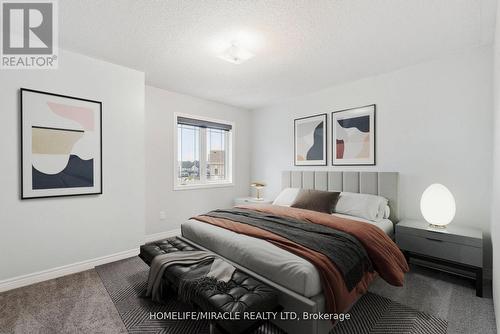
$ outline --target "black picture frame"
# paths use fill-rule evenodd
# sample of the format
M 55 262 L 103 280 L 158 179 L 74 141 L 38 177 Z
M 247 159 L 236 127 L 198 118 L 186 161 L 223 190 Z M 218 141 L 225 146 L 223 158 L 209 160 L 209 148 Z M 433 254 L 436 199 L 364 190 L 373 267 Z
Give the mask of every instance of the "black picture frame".
M 20 199 L 23 200 L 42 199 L 51 198 L 67 197 L 99 195 L 103 194 L 103 149 L 102 130 L 103 126 L 102 109 L 102 102 L 100 101 L 59 94 L 27 88 L 19 88 L 20 114 L 20 138 L 21 136 L 20 145 Z M 73 194 L 48 195 L 38 196 L 25 196 L 24 189 L 24 137 L 23 128 L 24 112 L 23 97 L 24 93 L 31 93 L 47 95 L 56 97 L 76 100 L 85 102 L 98 104 L 99 108 L 99 123 L 100 127 L 99 132 L 99 153 L 100 161 L 99 165 L 100 171 L 100 178 L 99 191 L 89 193 Z
M 294 166 L 304 167 L 315 166 L 328 166 L 328 113 L 323 113 L 294 119 L 294 155 L 293 159 L 294 163 Z M 325 149 L 324 150 L 324 163 L 318 164 L 298 164 L 296 159 L 297 155 L 297 144 L 296 146 L 297 140 L 297 121 L 299 121 L 311 118 L 315 118 L 316 117 L 324 117 L 324 139 L 323 141 Z
M 376 166 L 377 148 L 377 130 L 376 132 L 377 122 L 376 114 L 377 108 L 375 103 L 367 105 L 345 109 L 335 111 L 331 113 L 331 125 L 332 129 L 331 138 L 331 148 L 332 162 L 332 166 Z M 334 123 L 336 119 L 335 114 L 363 109 L 373 107 L 373 163 L 335 163 L 336 157 L 336 151 L 335 153 L 336 145 L 336 128 Z

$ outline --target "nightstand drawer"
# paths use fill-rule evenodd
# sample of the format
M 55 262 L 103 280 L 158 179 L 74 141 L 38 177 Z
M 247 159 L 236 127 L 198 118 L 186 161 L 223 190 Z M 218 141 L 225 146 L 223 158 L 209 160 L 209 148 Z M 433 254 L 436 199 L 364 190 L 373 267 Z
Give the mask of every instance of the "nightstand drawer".
M 399 247 L 404 250 L 447 260 L 479 267 L 482 267 L 482 248 L 475 247 L 467 245 L 459 244 L 431 237 L 433 236 L 425 237 L 396 233 L 396 240 Z
M 428 227 L 427 222 L 418 227 L 420 228 L 415 228 L 412 226 L 406 226 L 403 224 L 396 224 L 396 233 L 398 234 L 411 235 L 417 237 L 437 239 L 447 242 L 466 245 L 479 248 L 482 248 L 482 234 L 478 231 L 465 231 L 465 229 L 457 226 L 450 226 L 445 229 L 439 230 L 434 230 Z M 452 233 L 457 231 L 457 228 L 460 233 Z

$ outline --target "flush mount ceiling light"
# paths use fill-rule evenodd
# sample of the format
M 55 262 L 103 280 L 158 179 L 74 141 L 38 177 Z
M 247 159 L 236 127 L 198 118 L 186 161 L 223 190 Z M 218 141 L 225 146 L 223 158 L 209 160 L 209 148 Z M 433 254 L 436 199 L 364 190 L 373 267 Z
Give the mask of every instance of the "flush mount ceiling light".
M 240 64 L 254 57 L 255 55 L 246 49 L 238 45 L 238 43 L 233 41 L 229 47 L 225 50 L 218 56 L 219 58 L 232 63 L 236 64 Z

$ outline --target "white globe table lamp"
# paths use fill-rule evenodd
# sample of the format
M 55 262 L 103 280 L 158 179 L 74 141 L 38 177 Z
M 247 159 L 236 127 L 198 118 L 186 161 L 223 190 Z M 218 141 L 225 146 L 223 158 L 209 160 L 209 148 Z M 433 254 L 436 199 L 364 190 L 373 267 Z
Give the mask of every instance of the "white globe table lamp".
M 456 211 L 456 206 L 454 197 L 447 187 L 441 184 L 432 184 L 423 192 L 420 203 L 421 212 L 425 220 L 429 223 L 431 227 L 445 228 L 454 218 Z

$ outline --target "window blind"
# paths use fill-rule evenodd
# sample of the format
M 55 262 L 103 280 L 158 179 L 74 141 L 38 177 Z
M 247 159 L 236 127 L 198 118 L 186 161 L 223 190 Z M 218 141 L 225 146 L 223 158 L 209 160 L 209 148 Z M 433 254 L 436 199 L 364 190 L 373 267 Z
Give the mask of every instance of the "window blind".
M 180 124 L 184 125 L 195 126 L 205 128 L 220 129 L 218 130 L 231 131 L 232 129 L 232 125 L 228 124 L 219 123 L 196 119 L 184 117 L 179 116 L 178 118 L 177 116 L 177 123 Z

